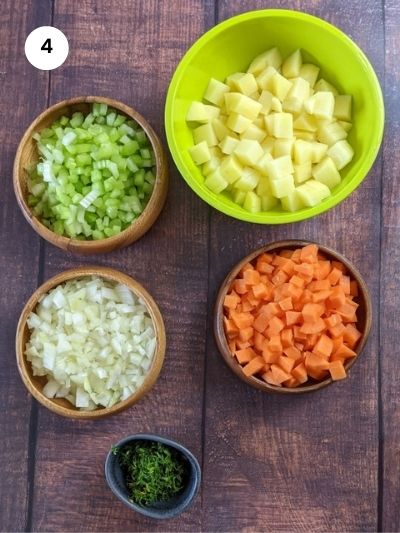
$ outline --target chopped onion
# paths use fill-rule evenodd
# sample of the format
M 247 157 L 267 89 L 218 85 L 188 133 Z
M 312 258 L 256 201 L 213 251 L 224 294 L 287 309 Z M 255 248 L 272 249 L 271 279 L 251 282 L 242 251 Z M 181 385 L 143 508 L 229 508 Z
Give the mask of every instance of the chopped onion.
M 78 408 L 88 410 L 101 406 L 110 407 L 116 403 L 127 398 L 141 386 L 151 366 L 156 348 L 156 339 L 153 321 L 143 300 L 139 298 L 126 286 L 97 277 L 85 277 L 75 280 L 71 280 L 53 289 L 41 298 L 34 312 L 30 313 L 27 323 L 31 333 L 25 352 L 27 359 L 31 362 L 34 375 L 47 376 L 48 380 L 43 389 L 43 394 L 49 398 L 65 398 Z

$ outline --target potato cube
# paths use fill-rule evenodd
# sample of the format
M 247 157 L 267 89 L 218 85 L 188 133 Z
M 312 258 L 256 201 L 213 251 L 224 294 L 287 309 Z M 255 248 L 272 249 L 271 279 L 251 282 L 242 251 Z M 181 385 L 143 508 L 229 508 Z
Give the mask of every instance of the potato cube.
M 259 171 L 260 173 L 264 175 L 268 175 L 268 162 L 272 160 L 273 159 L 271 153 L 267 152 L 265 152 L 257 162 L 253 165 L 255 169 Z
M 239 139 L 238 139 L 234 137 L 230 134 L 225 137 L 219 144 L 220 149 L 223 153 L 228 155 L 232 154 L 239 142 Z
M 322 78 L 315 83 L 314 90 L 316 92 L 330 92 L 334 95 L 337 95 L 338 93 L 337 89 L 331 84 Z
M 221 150 L 219 146 L 212 146 L 214 147 L 210 147 L 209 149 L 212 156 L 213 157 L 217 157 L 220 159 L 222 159 L 224 155 Z
M 273 137 L 267 137 L 261 144 L 262 148 L 266 154 L 267 153 L 272 154 L 274 150 L 275 140 Z
M 216 118 L 212 120 L 212 125 L 215 133 L 217 137 L 218 141 L 222 141 L 229 133 L 229 131 L 227 127 L 224 123 L 220 118 Z
M 293 151 L 294 157 L 294 162 L 297 164 L 301 164 L 311 162 L 312 154 L 312 143 L 306 141 L 301 139 L 296 139 L 294 143 L 294 147 Z
M 259 90 L 266 90 L 270 91 L 273 76 L 279 72 L 273 67 L 271 66 L 267 66 L 256 78 L 256 80 Z
M 315 118 L 315 117 L 312 116 L 304 113 L 300 115 L 295 119 L 293 123 L 293 127 L 295 130 L 299 130 L 311 132 L 316 132 L 318 128 L 318 124 Z
M 246 197 L 246 192 L 235 189 L 234 192 L 233 197 L 233 201 L 237 204 L 242 206 Z
M 243 208 L 248 211 L 252 213 L 256 213 L 261 211 L 261 200 L 259 196 L 252 191 L 246 192 L 246 196 L 243 204 Z
M 338 121 L 338 124 L 347 132 L 349 132 L 350 131 L 352 127 L 352 123 L 351 122 L 343 121 Z
M 247 192 L 256 188 L 258 184 L 261 177 L 259 173 L 255 170 L 249 167 L 245 167 L 240 178 L 235 182 L 235 187 L 239 190 Z
M 306 112 L 320 119 L 324 119 L 331 120 L 333 115 L 334 108 L 335 102 L 334 95 L 330 92 L 316 92 L 313 96 L 309 97 L 304 103 L 304 107 Z
M 293 137 L 293 116 L 289 113 L 274 113 L 265 117 L 266 126 L 268 133 L 274 137 L 279 138 L 284 138 L 289 139 Z
M 310 97 L 310 85 L 308 81 L 300 77 L 298 77 L 291 80 L 292 82 L 292 86 L 287 96 L 289 98 L 295 98 L 299 100 L 303 103 L 306 99 Z
M 193 130 L 193 136 L 195 144 L 198 144 L 205 140 L 209 147 L 215 146 L 219 143 L 211 123 L 207 123 L 198 127 Z
M 297 98 L 293 97 L 287 97 L 282 103 L 282 110 L 290 113 L 296 115 L 300 113 L 303 107 L 303 105 L 302 101 Z
M 221 164 L 221 160 L 215 156 L 211 156 L 211 159 L 202 165 L 202 172 L 203 176 L 207 176 L 213 172 L 218 168 L 219 168 Z
M 226 124 L 228 128 L 237 133 L 242 133 L 251 125 L 252 121 L 248 118 L 240 114 L 233 112 L 229 115 L 229 116 Z
M 211 159 L 211 156 L 209 148 L 206 142 L 203 141 L 189 148 L 189 152 L 193 160 L 196 165 L 201 165 L 205 163 Z
M 234 155 L 230 155 L 230 156 L 223 158 L 220 167 L 220 172 L 223 177 L 229 184 L 233 183 L 241 177 L 243 171 L 243 167 Z
M 318 141 L 319 141 L 330 146 L 343 139 L 347 138 L 347 133 L 337 122 L 333 122 L 328 124 L 324 124 L 318 129 L 317 136 Z
M 287 78 L 293 78 L 299 76 L 302 63 L 302 58 L 301 51 L 298 49 L 285 59 L 282 65 L 282 74 Z
M 354 155 L 354 151 L 350 144 L 345 140 L 341 140 L 333 145 L 328 149 L 327 154 L 333 161 L 337 169 L 340 170 L 348 164 L 352 159 Z
M 245 73 L 239 78 L 235 82 L 236 89 L 241 93 L 249 97 L 253 92 L 254 93 L 258 90 L 258 86 L 255 78 L 253 74 L 249 73 Z
M 334 113 L 333 113 L 336 118 L 345 121 L 351 121 L 352 98 L 351 95 L 336 95 L 335 98 Z
M 267 134 L 265 130 L 257 126 L 252 123 L 241 135 L 241 139 L 250 139 L 259 141 L 260 143 L 263 141 Z
M 251 63 L 247 71 L 252 74 L 256 76 L 263 70 L 270 65 L 276 69 L 279 69 L 282 63 L 282 58 L 278 48 L 274 47 L 263 53 L 257 56 Z
M 234 93 L 225 93 L 225 101 L 226 107 L 229 113 L 234 112 L 238 114 L 242 115 L 252 120 L 256 119 L 258 115 L 262 108 L 262 105 L 258 102 L 240 93 Z
M 319 163 L 323 158 L 325 156 L 328 149 L 328 145 L 321 143 L 315 141 L 315 142 L 312 143 L 312 150 L 311 159 L 312 163 Z
M 291 157 L 287 155 L 272 160 L 267 162 L 266 166 L 267 166 L 268 175 L 271 180 L 277 180 L 288 175 L 292 174 L 294 171 Z
M 260 159 L 264 152 L 259 142 L 255 140 L 247 139 L 243 139 L 239 141 L 239 142 L 234 151 L 234 153 L 243 164 L 248 165 L 253 165 Z
M 307 80 L 311 87 L 315 87 L 314 86 L 317 80 L 319 74 L 319 70 L 320 70 L 316 65 L 308 63 L 305 63 L 301 66 L 299 76 L 300 77 L 306 80 Z
M 233 74 L 232 74 L 227 77 L 225 81 L 231 91 L 238 91 L 237 82 L 244 74 L 245 73 L 237 72 Z
M 273 112 L 277 112 L 279 113 L 283 111 L 282 104 L 280 100 L 275 96 L 273 96 L 271 106 L 271 111 Z
M 294 130 L 294 137 L 297 139 L 301 139 L 306 141 L 311 142 L 315 141 L 316 137 L 316 133 L 298 130 Z
M 296 185 L 299 185 L 310 179 L 312 176 L 312 166 L 311 161 L 307 161 L 307 162 L 300 164 L 295 164 L 294 167 L 294 180 Z
M 326 185 L 312 179 L 298 186 L 296 190 L 300 198 L 304 205 L 308 207 L 312 207 L 320 203 L 324 199 L 330 196 L 330 190 Z
M 224 103 L 224 94 L 229 92 L 229 86 L 222 82 L 213 78 L 211 78 L 206 90 L 204 94 L 204 99 L 219 107 Z
M 260 179 L 256 189 L 256 193 L 261 197 L 264 196 L 268 196 L 272 195 L 271 189 L 270 182 L 268 178 L 264 176 L 263 175 Z
M 319 182 L 325 184 L 330 190 L 340 183 L 341 179 L 340 173 L 338 171 L 333 160 L 327 156 L 319 163 L 313 166 L 312 173 L 313 178 Z
M 220 113 L 220 109 L 214 106 L 203 104 L 204 103 L 193 101 L 189 108 L 186 116 L 186 120 L 191 122 L 195 122 L 206 123 L 217 117 Z
M 260 94 L 261 94 L 259 90 L 258 90 L 254 92 L 249 95 L 249 97 L 257 101 L 259 100 Z
M 262 115 L 268 115 L 271 111 L 273 95 L 269 91 L 263 90 L 262 91 L 258 100 L 259 102 L 262 106 L 262 108 L 260 112 Z
M 292 86 L 292 83 L 283 76 L 277 72 L 277 73 L 273 75 L 270 83 L 271 85 L 271 92 L 282 102 L 286 97 Z
M 274 144 L 274 148 L 273 152 L 274 158 L 278 158 L 285 155 L 290 155 L 288 156 L 292 157 L 294 143 L 294 139 L 277 139 Z
M 218 194 L 224 190 L 228 187 L 228 183 L 223 177 L 220 171 L 220 169 L 217 169 L 207 177 L 205 181 L 205 185 L 213 192 L 216 194 Z
M 281 198 L 281 200 L 282 208 L 287 211 L 294 212 L 299 210 L 305 207 L 305 206 L 302 199 L 297 190 L 298 189 L 294 189 L 288 196 Z
M 277 198 L 281 198 L 289 195 L 295 188 L 293 176 L 291 174 L 282 177 L 276 180 L 272 179 L 270 182 L 272 195 Z
M 271 194 L 272 195 L 265 195 L 261 197 L 261 207 L 262 211 L 269 211 L 273 209 L 278 204 L 278 200 Z
M 264 116 L 261 115 L 251 123 L 255 124 L 254 125 L 262 129 L 265 129 L 265 125 Z

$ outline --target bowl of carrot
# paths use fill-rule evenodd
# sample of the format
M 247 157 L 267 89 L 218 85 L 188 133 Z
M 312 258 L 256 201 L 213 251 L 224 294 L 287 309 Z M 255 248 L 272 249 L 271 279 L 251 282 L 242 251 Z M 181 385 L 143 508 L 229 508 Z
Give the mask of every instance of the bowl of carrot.
M 251 386 L 269 392 L 296 394 L 321 389 L 336 381 L 344 379 L 364 348 L 371 328 L 372 316 L 371 300 L 367 286 L 358 270 L 343 256 L 330 248 L 301 240 L 292 240 L 273 243 L 258 249 L 240 261 L 231 271 L 222 284 L 217 297 L 214 318 L 214 332 L 217 345 L 222 357 L 234 373 Z

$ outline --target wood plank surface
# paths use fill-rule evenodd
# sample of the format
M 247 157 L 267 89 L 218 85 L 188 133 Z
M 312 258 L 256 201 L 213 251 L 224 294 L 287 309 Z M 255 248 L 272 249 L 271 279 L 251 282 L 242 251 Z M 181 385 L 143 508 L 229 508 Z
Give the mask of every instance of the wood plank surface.
M 375 266 L 379 264 L 381 163 L 379 159 L 365 182 L 350 198 L 326 214 L 306 222 L 277 227 L 260 227 L 229 219 L 213 210 L 211 214 L 211 232 L 209 288 L 210 314 L 217 289 L 230 268 L 245 254 L 266 243 L 287 238 L 310 239 L 330 246 L 343 253 L 360 268 L 371 291 L 375 319 L 370 341 L 358 364 L 352 369 L 349 379 L 317 393 L 294 398 L 268 395 L 250 388 L 236 378 L 224 364 L 215 347 L 209 330 L 206 372 L 206 426 L 203 503 L 208 512 L 204 518 L 204 529 L 225 531 L 233 528 L 246 531 L 374 531 L 377 526 L 377 474 L 378 462 L 377 385 L 379 277 Z M 381 4 L 373 1 L 345 3 L 341 2 L 289 1 L 226 0 L 219 3 L 219 20 L 253 9 L 273 7 L 294 8 L 321 16 L 342 28 L 366 51 L 381 78 L 383 73 L 383 21 Z M 349 239 L 349 224 L 356 229 Z
M 400 162 L 398 153 L 400 140 L 400 119 L 399 96 L 400 74 L 399 58 L 400 52 L 400 4 L 394 0 L 387 0 L 385 4 L 386 67 L 385 72 L 386 130 L 383 152 L 384 156 L 384 175 L 382 195 L 382 237 L 381 260 L 381 300 L 380 309 L 381 321 L 380 338 L 381 366 L 382 432 L 381 497 L 379 501 L 382 517 L 379 525 L 382 531 L 400 531 L 400 398 L 398 380 L 398 340 L 400 335 L 399 314 L 400 292 L 399 278 L 400 268 L 400 180 Z
M 128 248 L 108 255 L 89 258 L 74 257 L 46 244 L 45 249 L 45 278 L 71 266 L 87 263 L 102 264 L 116 268 L 138 279 L 154 296 L 164 316 L 167 333 L 167 354 L 161 376 L 153 391 L 136 406 L 110 419 L 82 423 L 62 419 L 40 408 L 32 528 L 36 531 L 134 531 L 176 529 L 181 530 L 200 530 L 201 502 L 199 497 L 191 510 L 167 525 L 143 518 L 117 501 L 106 485 L 103 474 L 104 458 L 111 445 L 124 436 L 139 432 L 152 432 L 175 438 L 190 448 L 201 459 L 204 350 L 206 326 L 208 209 L 185 185 L 171 164 L 170 192 L 166 207 L 153 228 L 143 239 Z M 113 97 L 131 105 L 146 117 L 164 140 L 163 119 L 164 100 L 167 86 L 175 66 L 186 49 L 213 21 L 208 19 L 209 4 L 201 1 L 187 2 L 180 0 L 172 2 L 118 0 L 111 4 L 106 0 L 56 0 L 54 25 L 66 33 L 71 44 L 71 54 L 63 67 L 53 72 L 51 83 L 51 103 L 71 96 L 92 94 Z M 188 22 L 181 25 L 182 18 Z
M 38 276 L 39 239 L 23 218 L 17 206 L 12 186 L 12 165 L 18 142 L 28 124 L 46 106 L 47 98 L 48 73 L 35 70 L 26 60 L 24 54 L 24 41 L 29 32 L 37 26 L 49 24 L 51 19 L 51 0 L 45 0 L 36 8 L 29 3 L 15 3 L 11 0 L 5 0 L 2 4 L 0 14 L 0 105 L 2 126 L 0 130 L 0 170 L 1 184 L 0 207 L 0 370 L 0 451 L 0 531 L 21 530 L 25 529 L 29 511 L 28 499 L 31 493 L 30 476 L 34 459 L 28 451 L 30 436 L 29 426 L 32 402 L 19 377 L 15 360 L 14 343 L 16 323 L 25 301 L 36 287 Z

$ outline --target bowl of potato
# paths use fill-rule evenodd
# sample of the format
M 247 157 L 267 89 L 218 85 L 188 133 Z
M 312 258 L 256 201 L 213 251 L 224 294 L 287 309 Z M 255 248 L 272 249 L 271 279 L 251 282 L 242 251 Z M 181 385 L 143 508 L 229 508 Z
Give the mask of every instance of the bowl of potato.
M 268 224 L 291 223 L 318 215 L 340 203 L 358 187 L 374 163 L 382 140 L 384 121 L 384 103 L 378 79 L 366 56 L 352 40 L 337 28 L 319 18 L 296 11 L 284 10 L 262 10 L 245 13 L 224 21 L 203 35 L 187 52 L 176 69 L 169 88 L 166 102 L 165 119 L 168 144 L 176 165 L 189 186 L 205 201 L 223 213 L 245 221 Z

